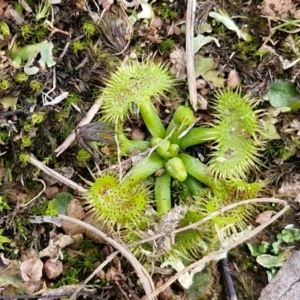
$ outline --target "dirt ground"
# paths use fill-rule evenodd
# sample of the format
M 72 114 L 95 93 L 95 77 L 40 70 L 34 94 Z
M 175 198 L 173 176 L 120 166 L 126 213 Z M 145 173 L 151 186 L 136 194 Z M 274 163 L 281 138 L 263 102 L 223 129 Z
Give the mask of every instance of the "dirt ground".
M 203 1 L 157 0 L 76 0 L 18 1 L 0 0 L 0 299 L 258 299 L 262 290 L 276 274 L 294 250 L 299 248 L 299 211 L 300 79 L 300 40 L 299 36 L 300 2 L 296 0 Z

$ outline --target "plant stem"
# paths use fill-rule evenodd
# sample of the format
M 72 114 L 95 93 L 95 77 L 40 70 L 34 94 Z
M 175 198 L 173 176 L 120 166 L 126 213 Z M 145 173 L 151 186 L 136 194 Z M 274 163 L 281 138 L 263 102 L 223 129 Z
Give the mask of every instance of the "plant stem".
M 176 122 L 172 119 L 169 124 L 166 131 L 166 136 L 168 136 L 172 130 L 176 127 L 177 127 L 173 132 L 169 139 L 168 140 L 173 144 L 177 144 L 179 145 L 180 143 L 178 139 L 178 136 L 185 130 L 187 126 L 176 124 Z
M 195 120 L 194 114 L 192 110 L 187 106 L 179 106 L 174 113 L 171 122 L 170 122 L 166 131 L 166 136 L 171 135 L 169 139 L 170 142 L 174 144 L 180 144 L 181 139 L 178 138 L 188 127 L 194 124 Z
M 162 176 L 158 177 L 156 177 L 155 186 L 155 195 L 156 207 L 158 214 L 163 215 L 170 211 L 171 209 L 171 189 L 170 191 L 171 183 L 171 177 L 166 171 Z
M 150 155 L 150 157 L 146 157 L 142 159 L 132 167 L 130 171 L 125 175 L 121 183 L 122 185 L 133 186 L 140 182 L 140 181 L 144 180 L 160 169 L 164 168 L 164 160 L 155 152 Z
M 138 104 L 139 109 L 144 121 L 146 126 L 150 133 L 152 137 L 155 137 L 164 138 L 165 134 L 165 129 L 162 123 L 160 118 L 157 113 L 150 99 L 145 99 L 145 101 L 139 101 Z
M 206 189 L 201 182 L 194 177 L 190 175 L 188 175 L 187 179 L 183 182 L 182 183 L 188 190 L 193 196 L 197 196 Z
M 182 139 L 180 144 L 180 148 L 184 150 L 185 149 L 190 146 L 196 145 L 211 140 L 215 140 L 219 131 L 216 127 L 208 128 L 197 127 L 190 130 Z
M 214 187 L 214 184 L 212 179 L 208 173 L 207 170 L 207 166 L 201 162 L 197 159 L 189 155 L 181 153 L 180 155 L 179 153 L 179 158 L 181 159 L 185 166 L 187 173 L 206 185 L 212 188 Z
M 146 151 L 150 146 L 150 142 L 142 140 L 129 140 L 125 135 L 121 129 L 118 133 L 118 139 L 120 146 L 121 152 L 125 154 L 129 155 L 135 150 L 142 152 Z

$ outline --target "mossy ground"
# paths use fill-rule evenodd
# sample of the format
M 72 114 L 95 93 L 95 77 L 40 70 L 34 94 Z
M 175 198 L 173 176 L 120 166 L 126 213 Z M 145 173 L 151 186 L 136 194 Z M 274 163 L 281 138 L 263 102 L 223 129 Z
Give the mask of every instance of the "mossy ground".
M 148 57 L 173 69 L 173 74 L 180 73 L 181 58 L 176 58 L 177 50 L 185 47 L 185 29 L 183 25 L 186 11 L 185 1 L 156 1 L 153 5 L 154 19 L 138 20 L 130 29 L 128 17 L 135 16 L 142 8 L 125 10 L 118 5 L 113 5 L 96 26 L 92 18 L 98 10 L 93 1 L 88 1 L 85 9 L 85 0 L 64 1 L 41 14 L 42 6 L 35 1 L 27 0 L 32 12 L 27 11 L 18 1 L 12 1 L 12 7 L 3 6 L 4 14 L 0 11 L 0 207 L 0 224 L 3 229 L 2 235 L 11 240 L 0 240 L 0 248 L 6 258 L 19 260 L 23 252 L 32 247 L 38 251 L 47 246 L 53 226 L 48 224 L 31 224 L 28 216 L 43 215 L 52 211 L 48 204 L 56 194 L 62 192 L 76 193 L 57 182 L 53 182 L 27 163 L 26 154 L 31 153 L 48 166 L 83 184 L 82 178 L 93 180 L 87 168 L 95 170 L 94 157 L 79 147 L 80 143 L 75 143 L 58 158 L 54 151 L 67 137 L 91 107 L 110 76 L 124 60 L 135 58 L 141 61 Z M 294 60 L 299 50 L 298 36 L 292 34 L 293 42 L 287 43 L 289 33 L 277 30 L 271 38 L 276 44 L 276 54 L 259 50 L 265 38 L 270 34 L 268 20 L 262 16 L 258 7 L 263 1 L 222 1 L 216 0 L 214 9 L 222 8 L 231 16 L 244 16 L 234 20 L 239 27 L 245 27 L 253 38 L 249 43 L 239 39 L 235 33 L 209 17 L 208 21 L 212 26 L 212 32 L 204 33 L 218 39 L 219 47 L 213 43 L 199 50 L 202 56 L 213 58 L 218 75 L 226 80 L 231 70 L 236 70 L 241 80 L 242 92 L 257 100 L 260 108 L 268 109 L 270 105 L 263 98 L 275 77 L 294 81 L 299 90 L 298 65 L 284 70 L 278 58 Z M 267 180 L 268 184 L 260 193 L 260 197 L 275 196 L 282 182 L 296 182 L 299 175 L 298 161 L 299 133 L 280 129 L 289 127 L 292 120 L 299 118 L 298 111 L 276 116 L 276 127 L 282 139 L 268 143 L 263 156 L 264 165 L 251 179 Z M 58 278 L 47 282 L 48 287 L 58 287 L 65 284 L 74 284 L 83 281 L 105 257 L 111 253 L 110 247 L 97 243 L 92 239 L 87 239 L 76 248 L 65 253 L 64 266 L 66 271 Z M 238 267 L 240 271 L 236 271 L 239 299 L 256 299 L 261 289 L 267 282 L 264 270 L 257 266 L 245 247 L 241 246 L 233 251 L 229 257 Z M 116 260 L 105 271 L 107 275 L 103 274 L 93 281 L 101 295 L 122 298 L 121 291 L 133 289 L 138 295 L 142 291 L 136 284 L 136 276 L 124 261 Z M 25 60 L 21 68 L 15 68 L 11 62 L 20 48 L 47 40 L 53 43 L 53 56 L 56 63 L 55 67 L 46 68 L 33 75 L 24 74 Z M 176 108 L 181 104 L 188 103 L 187 81 L 183 79 L 154 105 L 163 124 L 168 124 Z M 256 238 L 256 240 L 272 240 L 285 225 L 295 221 L 298 208 L 295 204 L 289 216 L 279 221 Z M 211 122 L 214 113 L 212 109 L 215 90 L 211 83 L 206 83 L 205 89 L 199 90 L 208 101 L 208 110 L 198 110 L 195 114 L 203 122 Z M 114 144 L 97 143 L 102 154 L 99 166 L 101 170 L 117 163 L 117 151 Z M 134 106 L 123 128 L 130 137 L 137 129 L 148 136 L 143 123 Z M 219 279 L 216 270 L 212 266 L 205 274 L 209 274 L 207 299 L 220 299 L 220 285 L 214 285 Z M 212 144 L 206 144 L 186 150 L 195 156 L 203 157 L 204 162 L 208 161 Z M 209 1 L 197 5 L 196 18 L 197 24 L 207 18 L 206 8 L 212 10 Z M 186 190 L 174 186 L 174 203 L 186 196 Z M 48 190 L 28 206 L 23 205 L 37 195 L 43 188 L 41 177 L 46 184 Z M 171 295 L 188 298 L 187 293 L 176 284 Z M 44 105 L 67 91 L 68 97 L 55 105 Z M 9 9 L 14 9 L 25 20 L 19 24 L 9 13 Z M 128 286 L 114 290 L 115 282 L 121 279 Z M 37 66 L 42 54 L 38 52 L 30 66 Z M 165 280 L 162 275 L 154 274 L 155 281 Z M 103 117 L 101 110 L 93 120 L 100 121 Z M 270 23 L 273 28 L 283 22 L 279 20 Z M 294 195 L 286 192 L 285 199 L 292 200 Z M 248 294 L 249 282 L 253 285 L 253 293 Z M 190 291 L 190 299 L 196 299 L 194 291 Z M 293 31 L 291 25 L 285 29 Z M 50 185 L 56 192 L 50 192 Z M 269 208 L 259 207 L 264 210 Z

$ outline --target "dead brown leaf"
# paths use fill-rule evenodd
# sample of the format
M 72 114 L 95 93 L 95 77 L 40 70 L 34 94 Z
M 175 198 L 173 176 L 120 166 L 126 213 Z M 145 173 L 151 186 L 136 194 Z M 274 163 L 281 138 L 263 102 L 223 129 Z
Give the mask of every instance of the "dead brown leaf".
M 241 79 L 238 72 L 234 69 L 230 71 L 228 77 L 227 82 L 227 86 L 233 89 L 234 89 L 240 85 L 241 83 Z
M 4 8 L 8 6 L 8 3 L 4 0 L 0 0 L 0 15 L 2 15 L 4 11 Z
M 287 183 L 289 182 L 283 182 L 282 186 L 281 187 L 278 191 L 279 194 L 284 195 L 286 195 L 295 198 L 295 201 L 300 202 L 300 186 L 299 181 L 295 181 L 297 182 Z
M 99 5 L 101 5 L 104 10 L 105 8 L 107 11 L 114 2 L 114 0 L 98 0 Z
M 42 262 L 38 257 L 38 256 L 34 249 L 28 250 L 25 256 L 24 254 L 22 260 L 20 267 L 22 279 L 27 282 L 36 282 L 40 280 L 42 276 L 43 263 Z
M 47 199 L 51 199 L 56 196 L 59 192 L 59 190 L 57 186 L 51 186 L 47 188 L 46 189 L 44 192 L 45 195 Z
M 294 11 L 295 11 L 295 6 L 297 5 L 293 3 L 293 0 L 279 0 L 281 1 L 275 0 L 263 0 L 262 4 L 260 6 L 261 11 L 262 15 L 272 17 L 287 19 L 290 17 L 290 13 Z
M 256 218 L 255 222 L 259 224 L 262 224 L 270 220 L 271 217 L 273 213 L 272 211 L 264 211 L 263 213 L 259 214 Z
M 63 271 L 63 265 L 61 260 L 56 260 L 48 259 L 44 264 L 43 270 L 48 279 L 54 279 L 61 275 Z
M 171 74 L 177 78 L 180 79 L 185 79 L 186 77 L 186 70 L 185 72 L 186 65 L 185 56 L 185 52 L 183 48 L 176 48 L 170 55 L 170 59 L 173 65 L 170 70 Z

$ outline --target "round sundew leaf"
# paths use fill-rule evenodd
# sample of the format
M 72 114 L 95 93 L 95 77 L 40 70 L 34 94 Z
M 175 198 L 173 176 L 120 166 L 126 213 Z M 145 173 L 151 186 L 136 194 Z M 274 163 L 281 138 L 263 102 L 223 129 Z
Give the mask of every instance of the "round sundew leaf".
M 257 137 L 260 133 L 259 117 L 260 111 L 254 111 L 255 103 L 250 101 L 247 97 L 241 95 L 240 92 L 235 92 L 231 90 L 226 90 L 223 92 L 218 92 L 216 102 L 217 119 L 215 127 L 216 131 L 214 149 L 216 150 L 212 153 L 209 166 L 213 174 L 224 179 L 245 179 L 250 169 L 256 168 L 259 164 L 259 153 L 263 144 Z
M 129 185 L 123 185 L 118 182 L 117 178 L 111 175 L 104 175 L 104 176 L 97 178 L 88 190 L 85 196 L 88 204 L 93 210 L 99 219 L 113 226 L 117 226 L 118 228 L 131 226 L 139 222 L 150 202 L 148 189 L 146 185 L 142 183 L 137 184 L 133 186 Z
M 142 62 L 134 61 L 121 65 L 116 72 L 113 73 L 110 79 L 106 82 L 106 86 L 103 90 L 102 94 L 103 102 L 102 111 L 103 109 L 103 119 L 108 122 L 123 121 L 132 109 L 132 104 L 135 103 L 139 108 L 139 105 L 146 101 L 151 101 L 151 97 L 157 97 L 171 88 L 174 83 L 174 80 L 163 65 L 149 60 L 147 60 Z

